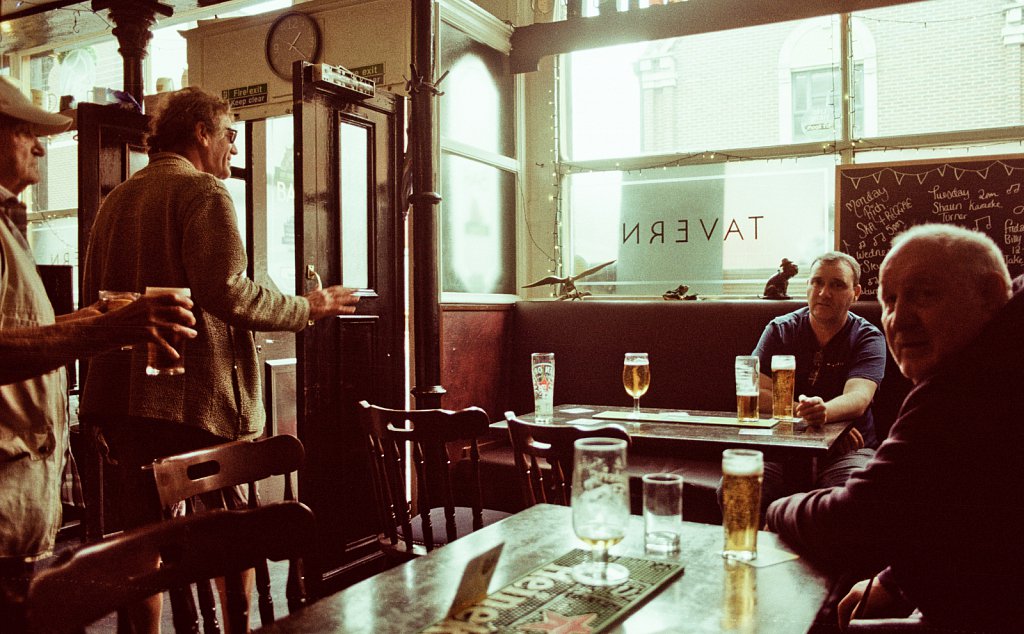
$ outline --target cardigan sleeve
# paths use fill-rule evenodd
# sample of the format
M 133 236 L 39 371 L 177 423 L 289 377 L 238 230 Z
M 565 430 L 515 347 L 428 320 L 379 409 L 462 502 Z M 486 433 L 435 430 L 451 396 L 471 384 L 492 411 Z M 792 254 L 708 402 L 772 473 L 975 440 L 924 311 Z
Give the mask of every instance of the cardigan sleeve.
M 305 298 L 285 295 L 274 289 L 260 285 L 246 276 L 247 259 L 236 222 L 234 208 L 225 186 L 210 175 L 208 186 L 201 189 L 188 206 L 183 218 L 182 251 L 184 263 L 192 294 L 197 304 L 226 323 L 251 330 L 274 331 L 286 330 L 300 331 L 308 322 L 309 304 Z

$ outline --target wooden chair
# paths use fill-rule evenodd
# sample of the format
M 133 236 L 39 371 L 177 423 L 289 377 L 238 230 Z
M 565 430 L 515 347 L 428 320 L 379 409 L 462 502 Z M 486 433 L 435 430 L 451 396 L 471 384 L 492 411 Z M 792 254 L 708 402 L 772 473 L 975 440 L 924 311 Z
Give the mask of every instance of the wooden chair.
M 157 460 L 151 466 L 161 504 L 165 509 L 185 501 L 187 514 L 192 512 L 192 497 L 243 484 L 249 484 L 248 506 L 255 509 L 258 505 L 255 482 L 272 476 L 285 475 L 284 496 L 285 501 L 294 500 L 291 474 L 301 466 L 305 455 L 302 443 L 291 435 L 280 435 L 256 441 L 236 441 Z M 181 631 L 196 631 L 198 618 L 189 588 L 184 588 L 184 592 L 172 589 L 171 598 L 175 627 Z M 269 571 L 265 559 L 255 567 L 260 618 L 264 624 L 274 622 L 274 607 L 271 595 Z M 305 576 L 299 561 L 290 565 L 286 593 L 289 610 L 299 609 L 306 601 Z M 206 634 L 219 631 L 212 589 L 208 579 L 197 583 L 197 593 Z
M 85 626 L 117 610 L 157 593 L 213 577 L 225 577 L 227 586 L 233 634 L 246 631 L 249 620 L 242 589 L 241 573 L 261 561 L 295 559 L 310 556 L 316 537 L 315 521 L 311 510 L 298 502 L 283 502 L 258 508 L 233 511 L 219 510 L 180 517 L 134 529 L 85 547 L 32 580 L 27 603 L 30 631 L 39 634 L 59 634 L 84 631 Z M 160 557 L 162 565 L 155 569 L 151 563 Z
M 515 413 L 508 410 L 505 414 L 516 467 L 520 479 L 525 503 L 528 507 L 540 503 L 549 503 L 569 506 L 571 499 L 571 488 L 575 439 L 597 437 L 620 438 L 630 442 L 630 436 L 622 426 L 612 424 L 595 427 L 586 427 L 530 423 L 516 418 Z
M 368 444 L 375 492 L 382 531 L 378 538 L 381 549 L 391 561 L 403 561 L 424 554 L 457 538 L 507 517 L 507 513 L 483 508 L 480 482 L 478 438 L 489 430 L 489 418 L 483 409 L 472 407 L 457 411 L 441 410 L 393 410 L 372 405 L 362 400 L 360 422 Z M 461 506 L 455 492 L 447 443 L 468 444 L 469 478 L 468 487 L 469 506 Z M 407 494 L 406 466 L 412 467 L 415 486 L 415 506 Z

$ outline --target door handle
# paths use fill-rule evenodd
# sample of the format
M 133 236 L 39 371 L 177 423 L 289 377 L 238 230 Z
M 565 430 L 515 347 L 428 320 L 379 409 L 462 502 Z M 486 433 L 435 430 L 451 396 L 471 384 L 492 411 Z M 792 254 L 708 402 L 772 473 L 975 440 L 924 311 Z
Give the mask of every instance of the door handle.
M 307 264 L 306 267 L 305 277 L 306 281 L 307 292 L 322 290 L 323 287 L 321 278 L 315 269 L 315 265 L 311 264 Z M 314 281 L 315 283 L 313 288 L 309 288 L 308 282 Z M 314 320 L 309 320 L 307 325 L 311 326 L 314 324 Z

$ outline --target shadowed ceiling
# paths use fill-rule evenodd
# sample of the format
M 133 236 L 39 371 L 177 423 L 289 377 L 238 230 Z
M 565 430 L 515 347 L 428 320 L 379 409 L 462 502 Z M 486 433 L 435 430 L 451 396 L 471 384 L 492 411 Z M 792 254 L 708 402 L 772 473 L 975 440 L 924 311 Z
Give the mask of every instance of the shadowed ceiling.
M 113 25 L 108 16 L 108 10 L 93 11 L 91 1 L 47 0 L 0 0 L 0 53 L 4 53 L 33 48 L 47 44 L 58 46 L 63 42 L 109 33 Z M 202 7 L 211 7 L 228 0 L 158 0 L 163 4 L 171 7 L 176 15 Z

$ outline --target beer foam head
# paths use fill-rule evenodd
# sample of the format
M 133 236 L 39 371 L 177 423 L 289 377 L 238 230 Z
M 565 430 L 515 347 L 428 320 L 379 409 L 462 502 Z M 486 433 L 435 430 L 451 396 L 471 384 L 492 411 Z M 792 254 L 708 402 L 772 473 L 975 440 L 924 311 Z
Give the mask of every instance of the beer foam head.
M 738 476 L 755 475 L 761 475 L 763 472 L 763 456 L 761 452 L 750 450 L 727 450 L 723 451 L 722 466 L 723 474 Z
M 776 370 L 795 369 L 795 357 L 791 355 L 773 355 L 771 361 L 771 367 L 773 371 Z

